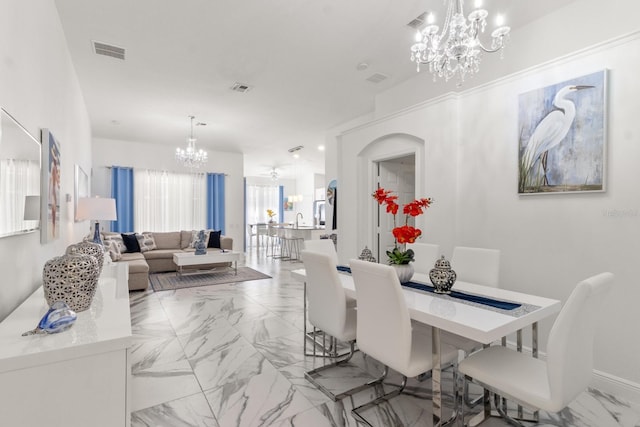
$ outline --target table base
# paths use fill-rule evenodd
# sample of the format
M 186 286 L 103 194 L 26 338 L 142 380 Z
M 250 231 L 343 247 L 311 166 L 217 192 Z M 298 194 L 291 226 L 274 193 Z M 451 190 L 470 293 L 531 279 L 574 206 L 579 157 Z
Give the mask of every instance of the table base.
M 216 267 L 209 269 L 202 269 L 194 268 L 186 269 L 187 273 L 185 273 L 184 266 L 180 265 L 179 267 L 178 265 L 178 269 L 176 272 L 176 276 L 182 277 L 183 275 L 188 274 L 192 274 L 206 272 L 211 273 L 215 272 L 216 268 L 217 269 L 221 267 Z M 226 267 L 229 268 L 233 268 L 234 270 L 235 275 L 237 275 L 237 259 L 232 262 L 234 263 L 234 267 Z

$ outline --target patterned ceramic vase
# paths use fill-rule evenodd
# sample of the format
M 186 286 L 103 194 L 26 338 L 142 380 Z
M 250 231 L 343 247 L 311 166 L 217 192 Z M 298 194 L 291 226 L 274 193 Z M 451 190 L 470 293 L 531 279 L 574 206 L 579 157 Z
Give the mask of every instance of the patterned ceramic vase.
M 376 262 L 376 258 L 373 255 L 371 250 L 366 246 L 365 247 L 362 251 L 358 259 L 370 262 Z
M 414 267 L 410 264 L 390 264 L 395 270 L 401 284 L 409 282 L 413 276 L 414 272 Z
M 57 256 L 46 262 L 43 271 L 43 288 L 46 301 L 51 306 L 58 301 L 64 301 L 73 311 L 80 312 L 89 308 L 95 294 L 100 271 L 96 257 L 82 254 Z
M 82 242 L 68 246 L 66 250 L 67 255 L 81 254 L 94 256 L 97 261 L 101 272 L 104 261 L 104 246 L 92 242 L 86 241 Z
M 434 286 L 436 294 L 437 293 L 449 294 L 456 280 L 457 276 L 454 270 L 451 269 L 450 262 L 445 259 L 444 254 L 440 259 L 436 261 L 434 269 L 430 270 L 429 275 L 430 280 Z
M 201 229 L 198 234 L 198 239 L 195 243 L 194 245 L 195 251 L 195 255 L 205 255 L 207 252 L 206 248 L 207 246 L 205 242 L 205 232 Z

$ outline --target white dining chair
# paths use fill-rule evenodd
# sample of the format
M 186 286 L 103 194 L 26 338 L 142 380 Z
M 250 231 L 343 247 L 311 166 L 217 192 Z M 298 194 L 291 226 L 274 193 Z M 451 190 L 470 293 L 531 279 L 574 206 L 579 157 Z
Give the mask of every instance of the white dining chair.
M 339 263 L 338 257 L 334 243 L 331 239 L 314 239 L 312 240 L 304 240 L 304 250 L 315 252 L 323 253 L 329 255 L 337 266 Z
M 267 244 L 266 246 L 268 234 L 268 224 L 264 223 L 260 223 L 256 225 L 256 234 L 257 232 L 256 241 L 256 246 L 258 250 L 261 246 L 265 247 L 265 254 L 266 256 L 267 248 Z
M 314 338 L 317 329 L 328 335 L 333 342 L 333 348 L 337 346 L 336 340 L 350 343 L 350 351 L 347 356 L 334 362 L 306 372 L 304 377 L 334 401 L 335 401 L 369 386 L 371 384 L 364 384 L 342 392 L 335 393 L 324 386 L 320 380 L 322 371 L 334 368 L 350 360 L 355 350 L 356 330 L 356 311 L 354 306 L 348 306 L 345 292 L 340 281 L 335 263 L 331 255 L 304 250 L 300 253 L 306 270 L 306 283 L 308 306 L 308 319 L 314 329 Z M 314 339 L 314 356 L 316 347 Z M 324 352 L 327 346 L 322 346 Z
M 470 283 L 493 287 L 498 287 L 499 283 L 500 251 L 495 249 L 467 247 L 458 246 L 454 248 L 451 260 L 451 267 L 456 272 L 457 280 Z M 441 339 L 445 342 L 463 351 L 465 356 L 481 348 L 481 344 L 475 341 L 444 331 L 441 335 Z M 464 401 L 469 407 L 473 407 L 482 401 L 482 397 L 471 400 L 469 395 L 468 384 L 464 388 L 463 397 Z M 506 336 L 503 341 L 506 346 Z
M 249 251 L 251 251 L 253 244 L 253 237 L 257 237 L 257 233 L 254 229 L 254 227 L 251 223 L 246 225 L 247 229 L 247 237 L 249 249 Z
M 450 263 L 457 276 L 457 280 L 486 286 L 498 287 L 499 281 L 500 257 L 500 251 L 495 249 L 464 247 L 459 246 L 454 248 Z
M 400 373 L 403 377 L 401 387 L 373 401 L 353 409 L 352 413 L 360 422 L 367 423 L 362 414 L 367 409 L 400 394 L 406 385 L 408 377 L 416 377 L 431 370 L 433 365 L 431 330 L 429 326 L 421 328 L 419 323 L 412 324 L 401 285 L 395 271 L 391 266 L 352 259 L 350 265 L 356 291 L 357 306 L 357 339 L 359 350 L 385 365 L 384 376 L 390 368 Z M 457 362 L 457 349 L 443 343 L 441 347 L 441 364 L 452 365 Z M 456 395 L 455 400 L 457 405 L 458 399 Z
M 453 253 L 451 260 L 451 267 L 456 272 L 457 280 L 470 283 L 493 287 L 498 287 L 499 270 L 500 262 L 500 251 L 493 249 L 462 247 L 455 247 Z M 442 340 L 462 350 L 467 354 L 477 349 L 481 346 L 478 342 L 461 337 L 444 331 L 441 336 Z M 472 404 L 468 399 L 467 404 Z M 465 393 L 465 400 L 467 397 L 467 393 Z
M 266 253 L 267 257 L 277 258 L 280 257 L 276 254 L 280 252 L 279 251 L 281 242 L 280 241 L 280 237 L 278 231 L 282 225 L 275 223 L 267 223 L 267 234 Z
M 580 282 L 572 292 L 549 333 L 546 362 L 502 346 L 492 346 L 474 353 L 459 364 L 459 372 L 465 376 L 465 380 L 475 382 L 491 392 L 534 410 L 544 410 L 550 412 L 558 412 L 569 404 L 583 391 L 587 388 L 592 378 L 594 334 L 604 298 L 612 287 L 614 277 L 613 273 L 602 273 Z M 518 422 L 509 417 L 496 399 L 496 405 L 499 412 L 512 423 Z
M 305 250 L 313 252 L 322 253 L 329 255 L 334 265 L 338 266 L 338 258 L 335 245 L 331 239 L 315 239 L 311 240 L 305 240 L 304 243 Z M 344 354 L 337 354 L 337 348 L 331 342 L 327 348 L 325 344 L 319 344 L 317 331 L 307 331 L 307 324 L 305 316 L 304 328 L 304 351 L 305 355 L 313 355 L 308 353 L 307 352 L 307 339 L 311 340 L 314 344 L 314 353 L 315 351 L 315 347 L 320 346 L 324 351 L 328 351 L 331 356 L 340 356 Z M 353 297 L 346 296 L 347 304 L 348 309 L 356 307 L 356 301 Z M 305 299 L 304 304 L 305 315 L 306 315 L 307 300 Z M 305 282 L 305 298 L 307 291 Z
M 414 243 L 408 247 L 414 251 L 414 259 L 413 266 L 415 272 L 428 275 L 431 269 L 433 269 L 436 261 L 440 255 L 440 248 L 438 244 L 418 243 Z

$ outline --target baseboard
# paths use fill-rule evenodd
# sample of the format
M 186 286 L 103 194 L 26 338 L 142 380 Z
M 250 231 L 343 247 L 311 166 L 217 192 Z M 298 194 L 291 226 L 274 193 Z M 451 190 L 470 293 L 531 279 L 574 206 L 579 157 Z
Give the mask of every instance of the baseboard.
M 602 371 L 594 370 L 593 372 L 592 387 L 601 391 L 615 396 L 631 402 L 640 404 L 640 384 L 624 379 Z
M 605 372 L 594 369 L 590 386 L 602 392 L 630 402 L 640 404 L 640 384 L 631 381 Z M 508 341 L 507 346 L 512 349 L 516 350 L 516 343 L 512 341 Z M 546 353 L 539 351 L 539 359 L 546 360 Z M 523 346 L 523 353 L 531 353 L 531 347 Z

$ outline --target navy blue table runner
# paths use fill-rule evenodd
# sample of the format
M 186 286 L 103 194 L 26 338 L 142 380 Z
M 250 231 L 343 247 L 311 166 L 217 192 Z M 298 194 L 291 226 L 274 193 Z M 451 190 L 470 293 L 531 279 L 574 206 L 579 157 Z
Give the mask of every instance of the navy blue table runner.
M 491 298 L 480 296 L 452 290 L 448 295 L 451 297 L 485 305 L 504 310 L 513 310 L 521 307 L 521 304 L 493 299 Z M 401 285 L 405 287 L 433 293 L 435 293 L 435 289 L 431 286 L 424 284 L 411 281 Z M 351 274 L 351 269 L 346 266 L 337 266 L 338 271 Z

